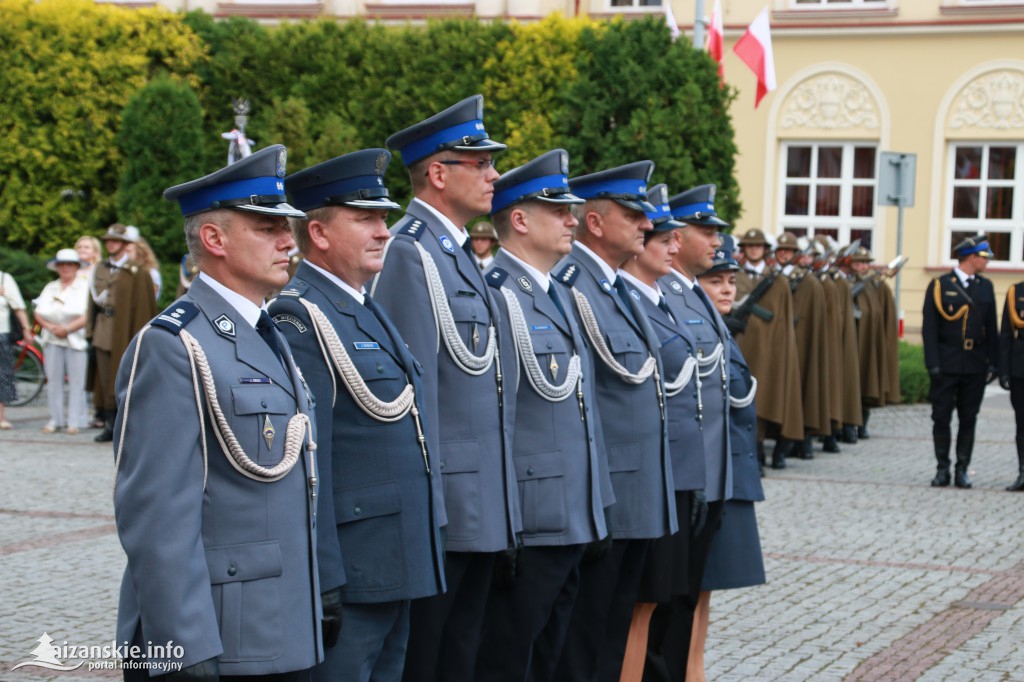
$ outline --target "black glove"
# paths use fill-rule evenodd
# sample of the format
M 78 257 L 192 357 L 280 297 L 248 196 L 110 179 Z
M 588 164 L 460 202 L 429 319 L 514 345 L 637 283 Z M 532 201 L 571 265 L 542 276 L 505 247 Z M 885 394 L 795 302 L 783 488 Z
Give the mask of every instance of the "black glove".
M 691 537 L 695 537 L 699 535 L 704 528 L 707 520 L 708 512 L 708 506 L 704 490 L 694 490 L 690 513 Z
M 214 657 L 166 675 L 167 682 L 218 682 L 220 677 L 219 672 L 219 664 L 218 659 Z
M 521 549 L 519 545 L 502 551 L 498 552 L 492 574 L 492 583 L 495 588 L 505 590 L 513 588 L 515 584 L 516 577 L 518 570 L 518 562 Z
M 747 328 L 747 321 L 727 315 L 723 318 L 729 331 L 734 335 L 742 334 Z
M 933 367 L 929 367 L 928 372 L 932 377 L 936 377 L 941 374 L 941 368 L 937 366 Z
M 1005 390 L 1009 391 L 1011 387 L 1011 377 L 1008 375 L 1001 375 L 999 378 L 999 385 Z
M 341 632 L 343 615 L 342 596 L 342 589 L 339 587 L 322 593 L 321 597 L 322 605 L 322 641 L 325 649 L 333 647 L 336 643 Z

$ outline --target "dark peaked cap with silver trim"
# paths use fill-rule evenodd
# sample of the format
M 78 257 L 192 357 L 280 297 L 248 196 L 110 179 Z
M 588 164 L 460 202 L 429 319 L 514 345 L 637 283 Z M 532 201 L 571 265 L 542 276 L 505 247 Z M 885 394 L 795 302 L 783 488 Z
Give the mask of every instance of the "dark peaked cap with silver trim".
M 390 200 L 388 191 L 382 179 L 391 158 L 390 152 L 380 148 L 373 148 L 343 155 L 321 163 L 288 176 L 285 181 L 286 188 L 293 204 L 301 210 L 308 211 L 330 205 L 343 205 L 355 208 L 374 209 L 400 209 L 400 205 Z
M 169 200 L 178 201 L 183 215 L 188 216 L 210 210 L 231 209 L 257 213 L 267 215 L 304 218 L 305 214 L 287 203 L 284 185 L 286 161 L 286 149 L 283 145 L 277 144 L 266 147 L 235 163 L 196 180 L 174 186 L 164 191 L 164 197 Z
M 717 188 L 715 184 L 706 184 L 697 186 L 674 196 L 669 201 L 674 218 L 687 224 L 700 226 L 727 227 L 728 223 L 718 218 L 714 206 L 714 200 Z
M 647 185 L 654 169 L 654 161 L 644 160 L 570 179 L 570 186 L 573 193 L 587 200 L 602 199 L 612 200 L 627 208 L 646 213 L 655 211 L 655 207 L 647 201 Z
M 653 227 L 653 232 L 666 232 L 686 226 L 684 224 L 673 219 L 668 201 L 668 190 L 667 185 L 663 183 L 659 183 L 648 190 L 648 200 L 654 206 L 655 210 L 647 213 L 647 217 L 651 220 Z
M 399 151 L 404 165 L 408 167 L 418 161 L 436 153 L 448 150 L 463 151 L 500 151 L 506 149 L 506 145 L 490 139 L 485 131 L 483 121 L 483 95 L 476 94 L 426 119 L 388 137 L 385 143 L 388 148 Z
M 537 200 L 553 203 L 582 204 L 585 200 L 570 193 L 568 174 L 569 155 L 565 150 L 557 149 L 548 152 L 502 175 L 494 184 L 494 195 L 492 203 L 492 215 L 522 201 Z

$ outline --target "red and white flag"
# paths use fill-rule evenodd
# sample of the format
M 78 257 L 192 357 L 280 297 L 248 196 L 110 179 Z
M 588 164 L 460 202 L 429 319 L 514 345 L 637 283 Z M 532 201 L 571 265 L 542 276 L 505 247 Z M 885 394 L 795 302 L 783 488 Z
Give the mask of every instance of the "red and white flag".
M 665 0 L 664 5 L 664 10 L 666 22 L 671 34 L 671 38 L 673 42 L 680 36 L 681 32 L 675 18 L 671 7 L 671 3 Z
M 750 25 L 745 33 L 734 45 L 733 50 L 741 60 L 753 70 L 758 79 L 755 103 L 755 109 L 766 94 L 776 89 L 776 78 L 770 31 L 768 8 L 766 6 Z
M 721 6 L 721 0 L 716 0 L 711 17 L 707 43 L 707 50 L 710 57 L 718 63 L 718 73 L 721 84 L 724 88 L 724 37 L 723 22 Z

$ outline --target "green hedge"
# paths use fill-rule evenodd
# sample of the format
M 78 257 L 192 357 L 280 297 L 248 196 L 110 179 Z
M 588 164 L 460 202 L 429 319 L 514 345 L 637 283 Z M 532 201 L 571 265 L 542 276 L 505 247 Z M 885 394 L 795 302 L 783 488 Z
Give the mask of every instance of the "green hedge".
M 176 215 L 161 203 L 160 190 L 182 179 L 215 170 L 225 163 L 227 144 L 219 135 L 233 127 L 232 99 L 248 97 L 252 108 L 247 131 L 258 149 L 277 142 L 288 145 L 290 172 L 359 148 L 382 147 L 387 136 L 476 92 L 484 93 L 488 133 L 511 146 L 497 161 L 505 171 L 551 148 L 564 147 L 572 154 L 570 174 L 576 175 L 646 158 L 657 163 L 653 182 L 666 182 L 673 193 L 706 181 L 719 185 L 717 208 L 731 222 L 741 214 L 739 190 L 733 177 L 736 151 L 728 108 L 735 91 L 719 87 L 714 62 L 684 39 L 673 42 L 661 16 L 641 20 L 601 22 L 553 16 L 531 24 L 458 20 L 399 27 L 324 19 L 265 26 L 241 17 L 220 21 L 198 11 L 178 16 L 158 8 L 137 10 L 83 0 L 0 0 L 6 21 L 0 27 L 0 82 L 6 94 L 0 120 L 7 142 L 0 151 L 0 173 L 9 180 L 0 191 L 0 215 L 7 247 L 51 251 L 84 233 L 99 234 L 114 220 L 138 224 L 162 261 L 177 261 L 184 249 Z M 398 158 L 389 168 L 387 180 L 398 202 L 409 200 L 409 180 Z
M 911 344 L 904 341 L 899 341 L 899 364 L 901 399 L 904 404 L 927 402 L 930 385 L 930 378 L 924 362 L 924 351 L 923 346 Z

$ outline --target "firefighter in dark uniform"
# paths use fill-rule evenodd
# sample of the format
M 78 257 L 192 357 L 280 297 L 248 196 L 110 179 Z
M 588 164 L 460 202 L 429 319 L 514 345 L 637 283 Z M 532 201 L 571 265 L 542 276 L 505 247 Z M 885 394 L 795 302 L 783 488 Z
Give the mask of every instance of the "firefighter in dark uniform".
M 983 234 L 960 241 L 953 250 L 959 263 L 952 271 L 932 280 L 927 287 L 924 301 L 922 334 L 924 342 L 925 362 L 931 377 L 931 393 L 934 447 L 938 470 L 930 485 L 938 487 L 948 486 L 951 480 L 949 470 L 951 437 L 950 424 L 952 412 L 956 407 L 959 423 L 955 449 L 956 459 L 953 482 L 958 488 L 971 488 L 971 482 L 967 474 L 974 442 L 976 420 L 988 378 L 992 376 L 999 359 L 999 341 L 992 282 L 981 275 L 993 255 Z
M 1010 399 L 1014 410 L 1016 422 L 1016 445 L 1019 469 L 1017 479 L 1006 489 L 1010 491 L 1024 491 L 1024 280 L 1010 286 L 1007 292 L 1000 331 L 1000 350 L 999 381 L 1001 386 L 1010 392 Z

